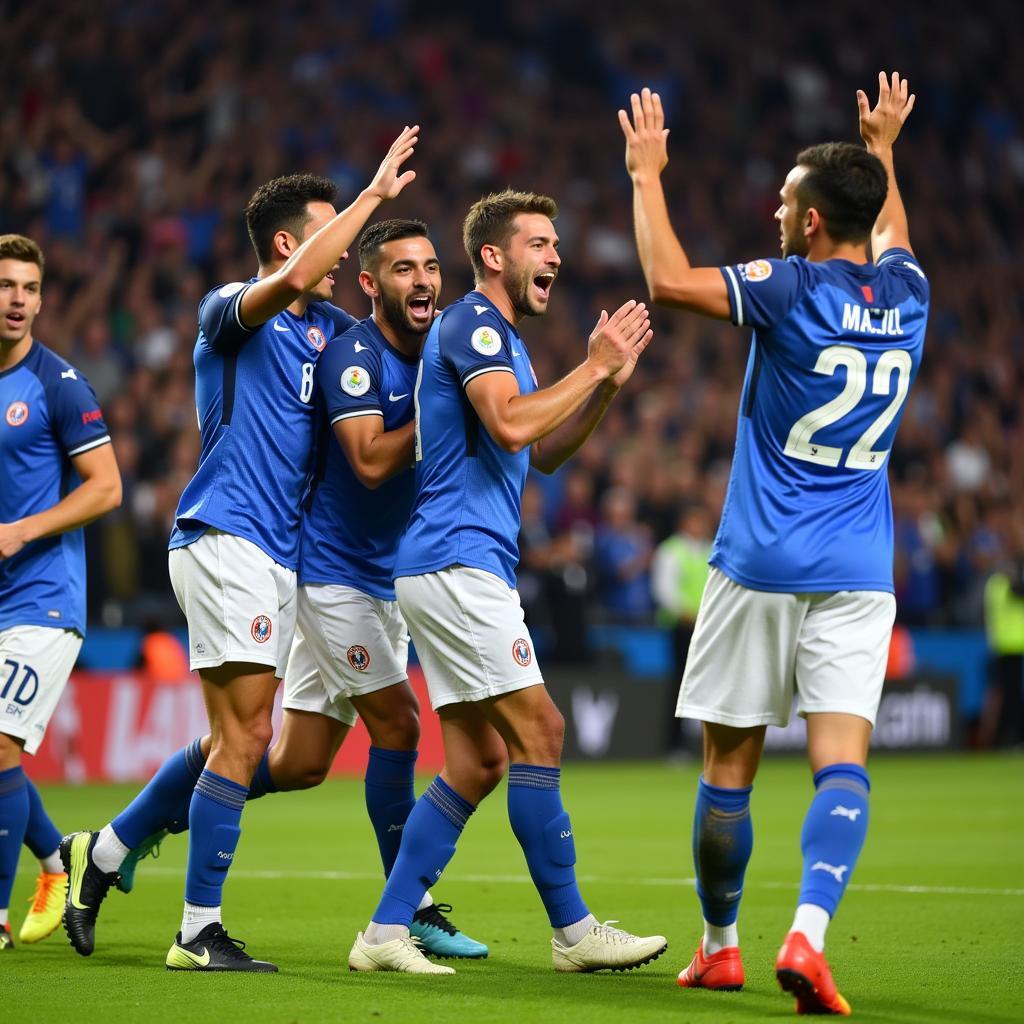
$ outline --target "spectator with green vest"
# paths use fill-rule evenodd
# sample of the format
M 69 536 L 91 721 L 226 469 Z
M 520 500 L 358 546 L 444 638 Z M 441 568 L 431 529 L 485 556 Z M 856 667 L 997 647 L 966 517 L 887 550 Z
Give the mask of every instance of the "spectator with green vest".
M 991 657 L 990 679 L 981 725 L 980 741 L 983 746 L 1017 746 L 1024 742 L 1024 543 L 1018 543 L 1018 555 L 1005 569 L 996 572 L 987 580 L 984 591 L 985 626 Z

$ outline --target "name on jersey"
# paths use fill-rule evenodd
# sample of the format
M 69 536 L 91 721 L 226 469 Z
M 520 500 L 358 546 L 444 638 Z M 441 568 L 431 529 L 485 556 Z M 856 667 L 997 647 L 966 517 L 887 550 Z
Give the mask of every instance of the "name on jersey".
M 842 329 L 880 336 L 902 336 L 904 333 L 901 326 L 899 308 L 884 309 L 863 307 L 852 303 L 844 303 Z

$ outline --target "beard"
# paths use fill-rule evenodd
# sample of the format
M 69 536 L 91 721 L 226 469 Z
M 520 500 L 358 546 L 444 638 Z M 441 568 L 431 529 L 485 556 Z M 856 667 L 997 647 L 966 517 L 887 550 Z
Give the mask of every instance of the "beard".
M 512 305 L 519 317 L 532 316 L 541 316 L 546 312 L 546 308 L 539 308 L 535 305 L 531 290 L 535 274 L 531 269 L 510 263 L 503 276 L 503 284 Z
M 426 334 L 433 322 L 432 320 L 422 323 L 413 320 L 405 300 L 388 293 L 381 288 L 380 298 L 381 308 L 385 320 L 394 328 L 416 334 Z M 431 295 L 431 304 L 436 304 L 436 295 Z

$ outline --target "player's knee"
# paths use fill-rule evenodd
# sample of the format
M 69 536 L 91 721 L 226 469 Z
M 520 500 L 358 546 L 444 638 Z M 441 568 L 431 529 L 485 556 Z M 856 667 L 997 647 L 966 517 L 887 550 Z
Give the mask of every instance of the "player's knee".
M 421 733 L 418 707 L 414 704 L 405 704 L 391 711 L 386 719 L 367 723 L 373 745 L 394 750 L 415 750 L 418 745 Z
M 310 763 L 301 766 L 297 771 L 292 774 L 289 780 L 290 784 L 287 788 L 293 790 L 311 789 L 317 787 L 326 779 L 329 766 L 322 763 Z
M 550 764 L 559 762 L 563 746 L 565 729 L 565 719 L 553 703 L 549 703 L 535 718 L 524 738 L 523 746 L 528 755 L 528 760 L 532 763 Z
M 492 792 L 499 784 L 506 773 L 508 765 L 507 753 L 504 749 L 500 752 L 495 751 L 491 756 L 482 757 L 479 772 L 478 789 L 485 796 Z
M 21 763 L 21 757 L 22 749 L 21 744 L 11 737 L 0 732 L 0 770 L 5 770 L 16 767 Z

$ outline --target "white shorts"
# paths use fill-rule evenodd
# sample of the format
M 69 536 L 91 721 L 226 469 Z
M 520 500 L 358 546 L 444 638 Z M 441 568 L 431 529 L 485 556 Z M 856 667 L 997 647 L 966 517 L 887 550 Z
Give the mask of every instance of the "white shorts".
M 283 707 L 313 712 L 332 717 L 350 726 L 355 723 L 358 714 L 348 698 L 375 692 L 403 681 L 407 678 L 409 636 L 407 627 L 396 602 L 377 599 L 351 587 L 329 584 L 302 585 L 298 591 L 298 623 L 284 679 Z
M 281 565 L 248 540 L 211 528 L 189 546 L 169 551 L 169 575 L 175 595 L 188 623 L 190 666 L 194 671 L 229 663 L 249 663 L 272 666 L 277 676 L 283 677 L 295 627 L 296 609 L 296 572 Z
M 700 606 L 677 705 L 676 716 L 738 727 L 788 725 L 795 688 L 798 713 L 833 712 L 857 715 L 874 724 L 881 695 L 896 607 L 892 593 L 873 591 L 795 594 L 755 591 L 742 586 L 712 566 Z
M 76 631 L 49 627 L 28 625 L 10 627 L 0 632 L 0 733 L 23 740 L 25 753 L 34 754 L 42 743 L 48 723 L 56 708 L 77 658 L 83 639 Z
M 543 683 L 518 593 L 496 575 L 479 569 L 458 565 L 435 572 L 395 580 L 398 602 L 408 624 L 428 686 L 432 707 L 437 709 L 449 704 L 478 701 Z

